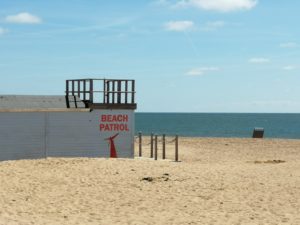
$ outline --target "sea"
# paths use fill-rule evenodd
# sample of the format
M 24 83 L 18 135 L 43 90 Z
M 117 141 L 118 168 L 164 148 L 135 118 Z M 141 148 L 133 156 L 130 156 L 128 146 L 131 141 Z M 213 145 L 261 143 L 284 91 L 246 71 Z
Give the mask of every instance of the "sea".
M 135 126 L 136 136 L 140 131 L 144 135 L 150 135 L 152 132 L 159 135 L 164 134 L 168 136 L 176 135 L 190 137 L 238 137 L 243 138 L 252 137 L 254 128 L 264 128 L 264 138 L 267 138 L 300 139 L 300 113 L 291 114 L 293 113 L 280 113 L 135 113 Z

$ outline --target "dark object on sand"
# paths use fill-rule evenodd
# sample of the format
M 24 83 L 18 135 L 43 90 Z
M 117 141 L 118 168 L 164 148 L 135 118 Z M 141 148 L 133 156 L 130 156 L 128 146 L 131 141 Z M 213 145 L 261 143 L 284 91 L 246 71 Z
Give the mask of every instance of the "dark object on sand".
M 253 132 L 253 136 L 251 137 L 256 138 L 263 138 L 264 134 L 264 128 L 254 128 Z

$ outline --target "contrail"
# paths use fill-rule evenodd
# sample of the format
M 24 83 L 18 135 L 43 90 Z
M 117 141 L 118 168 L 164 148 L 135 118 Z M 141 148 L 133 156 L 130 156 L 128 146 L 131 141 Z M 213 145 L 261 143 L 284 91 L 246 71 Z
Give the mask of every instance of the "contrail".
M 187 40 L 191 46 L 191 47 L 194 52 L 197 59 L 201 58 L 199 56 L 199 54 L 197 48 L 195 44 L 189 35 L 187 31 L 184 31 L 184 34 Z

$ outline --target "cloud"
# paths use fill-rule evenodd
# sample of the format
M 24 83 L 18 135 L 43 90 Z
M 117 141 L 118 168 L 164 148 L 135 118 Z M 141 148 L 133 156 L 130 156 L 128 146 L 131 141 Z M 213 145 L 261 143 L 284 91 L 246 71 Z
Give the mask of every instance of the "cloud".
M 252 58 L 247 61 L 250 63 L 259 64 L 263 64 L 271 62 L 270 61 L 270 59 L 266 58 Z
M 289 71 L 297 69 L 295 68 L 297 67 L 292 65 L 289 65 L 285 66 L 281 69 Z
M 155 5 L 161 6 L 164 5 L 168 5 L 171 3 L 167 0 L 157 0 L 152 3 Z
M 225 22 L 223 21 L 212 21 L 214 22 L 210 22 L 206 23 L 206 26 L 210 27 L 215 28 L 223 27 L 225 24 Z
M 185 74 L 188 76 L 201 76 L 205 74 L 206 73 L 215 71 L 219 71 L 219 68 L 217 67 L 202 67 L 198 68 L 195 68 L 190 70 Z
M 280 46 L 282 48 L 294 48 L 298 47 L 298 44 L 294 42 L 289 42 L 285 43 L 281 43 Z
M 220 20 L 218 21 L 212 21 L 208 22 L 202 26 L 201 30 L 204 31 L 212 31 L 217 30 L 217 29 L 225 26 L 225 22 Z
M 40 18 L 36 16 L 26 12 L 24 12 L 14 15 L 10 15 L 5 18 L 5 21 L 9 23 L 26 24 L 38 24 L 42 22 L 41 18 Z
M 175 31 L 180 32 L 190 30 L 194 27 L 194 22 L 192 21 L 170 21 L 165 24 L 165 29 L 171 31 Z
M 259 0 L 182 0 L 175 4 L 176 9 L 177 8 L 188 7 L 193 7 L 205 10 L 215 11 L 222 12 L 226 12 L 242 10 L 249 10 L 253 8 L 257 5 L 258 1 Z
M 6 29 L 0 27 L 0 36 L 1 36 L 8 32 Z
M 271 100 L 267 101 L 255 101 L 251 102 L 252 105 L 257 106 L 263 106 L 270 107 L 275 106 L 282 107 L 299 106 L 300 106 L 300 105 L 299 101 L 283 100 Z

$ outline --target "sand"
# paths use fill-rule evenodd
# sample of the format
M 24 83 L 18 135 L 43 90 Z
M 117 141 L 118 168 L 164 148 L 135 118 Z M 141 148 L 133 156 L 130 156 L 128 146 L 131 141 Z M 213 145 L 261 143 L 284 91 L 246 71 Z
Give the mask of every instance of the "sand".
M 300 140 L 294 140 L 198 138 L 180 138 L 180 162 L 174 162 L 170 160 L 161 160 L 155 161 L 147 157 L 149 150 L 148 140 L 144 140 L 143 158 L 125 159 L 52 158 L 39 160 L 24 160 L 0 162 L 0 225 L 17 224 L 139 224 L 212 224 L 229 225 L 240 224 L 277 224 L 300 225 Z M 173 142 L 167 145 L 168 158 L 173 157 Z

